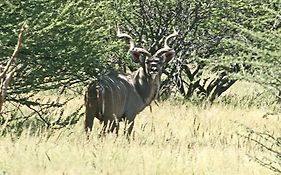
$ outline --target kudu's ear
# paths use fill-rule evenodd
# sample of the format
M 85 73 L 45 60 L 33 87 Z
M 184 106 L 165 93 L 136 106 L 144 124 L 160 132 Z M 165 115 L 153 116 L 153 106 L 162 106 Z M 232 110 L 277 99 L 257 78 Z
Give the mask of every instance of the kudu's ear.
M 164 55 L 164 62 L 167 63 L 171 61 L 175 56 L 175 51 L 173 50 L 169 50 L 171 51 L 167 51 Z
M 140 63 L 140 57 L 141 53 L 137 51 L 133 50 L 131 50 L 130 53 L 132 57 L 132 60 L 136 63 Z
M 132 57 L 132 60 L 136 63 L 140 63 L 144 61 L 145 57 L 151 57 L 151 54 L 149 52 L 142 48 L 135 48 L 131 50 L 130 49 L 130 53 Z M 144 55 L 144 57 L 141 57 L 141 55 Z

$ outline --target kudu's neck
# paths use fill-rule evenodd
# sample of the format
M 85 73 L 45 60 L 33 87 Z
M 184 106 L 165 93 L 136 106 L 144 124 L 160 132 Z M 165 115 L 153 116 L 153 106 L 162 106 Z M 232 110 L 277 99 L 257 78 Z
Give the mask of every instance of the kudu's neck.
M 143 68 L 141 67 L 134 73 L 133 78 L 133 83 L 138 93 L 143 100 L 146 106 L 147 105 L 148 105 L 157 97 L 160 86 L 160 75 L 159 75 L 154 79 L 149 78 L 146 74 Z

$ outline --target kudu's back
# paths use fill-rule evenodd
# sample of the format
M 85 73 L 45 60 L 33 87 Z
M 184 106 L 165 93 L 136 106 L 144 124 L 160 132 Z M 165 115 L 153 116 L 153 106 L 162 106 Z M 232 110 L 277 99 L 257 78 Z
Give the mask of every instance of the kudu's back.
M 87 128 L 92 128 L 93 117 L 95 117 L 101 121 L 105 122 L 114 121 L 114 122 L 119 121 L 123 118 L 129 121 L 132 121 L 134 116 L 143 109 L 145 105 L 137 92 L 134 87 L 131 75 L 126 75 L 118 74 L 115 72 L 110 72 L 98 80 L 90 84 L 87 91 L 85 95 L 86 116 L 93 116 L 91 117 L 85 117 L 89 120 L 85 122 Z
M 91 131 L 93 126 L 94 116 L 104 124 L 104 129 L 108 127 L 112 132 L 115 128 L 118 132 L 118 122 L 123 119 L 129 123 L 128 133 L 131 133 L 134 123 L 134 119 L 137 114 L 150 104 L 157 94 L 160 86 L 160 77 L 162 73 L 162 70 L 165 66 L 174 56 L 174 51 L 167 44 L 168 39 L 177 35 L 176 31 L 165 39 L 165 46 L 152 55 L 149 52 L 142 48 L 138 48 L 134 47 L 133 39 L 128 35 L 118 31 L 117 36 L 121 38 L 128 38 L 130 42 L 130 51 L 133 61 L 140 64 L 141 66 L 136 72 L 126 75 L 113 72 L 106 74 L 99 79 L 90 84 L 85 95 L 85 105 L 86 109 L 85 130 L 87 131 Z M 145 57 L 141 57 L 142 54 Z

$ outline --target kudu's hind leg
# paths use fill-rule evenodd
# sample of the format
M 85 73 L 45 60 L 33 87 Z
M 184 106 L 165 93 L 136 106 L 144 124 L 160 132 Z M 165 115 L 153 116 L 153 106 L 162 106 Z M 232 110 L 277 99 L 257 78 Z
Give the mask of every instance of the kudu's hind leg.
M 92 130 L 93 125 L 94 121 L 94 117 L 97 117 L 99 114 L 97 98 L 96 90 L 95 86 L 90 86 L 87 93 L 85 95 L 85 102 L 86 114 L 85 121 L 84 125 L 86 133 L 87 132 L 91 132 Z
M 93 125 L 94 121 L 95 111 L 93 108 L 90 108 L 86 106 L 86 115 L 84 127 L 86 128 L 84 128 L 86 132 L 91 132 L 92 130 Z

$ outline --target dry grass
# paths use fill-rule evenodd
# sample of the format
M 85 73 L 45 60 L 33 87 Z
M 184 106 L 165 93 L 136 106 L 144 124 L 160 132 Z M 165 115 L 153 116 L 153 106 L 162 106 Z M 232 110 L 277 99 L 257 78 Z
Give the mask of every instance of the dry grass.
M 265 153 L 252 142 L 238 135 L 242 135 L 247 134 L 245 126 L 257 130 L 280 134 L 280 114 L 273 115 L 265 118 L 263 117 L 266 113 L 270 112 L 270 108 L 253 107 L 249 108 L 234 107 L 230 105 L 225 105 L 219 104 L 207 107 L 200 107 L 189 104 L 176 104 L 176 102 L 165 102 L 157 106 L 153 106 L 153 112 L 151 113 L 148 108 L 137 116 L 134 135 L 134 139 L 129 141 L 123 136 L 116 137 L 114 134 L 110 134 L 105 137 L 98 138 L 99 123 L 95 122 L 94 134 L 87 140 L 83 131 L 82 120 L 73 128 L 64 129 L 53 131 L 40 131 L 37 136 L 30 136 L 28 129 L 18 138 L 11 136 L 7 136 L 0 139 L 0 174 L 16 175 L 21 174 L 35 175 L 53 174 L 130 174 L 194 174 L 199 175 L 212 174 L 216 175 L 233 174 L 237 175 L 242 174 L 266 175 L 274 174 L 272 171 L 251 160 L 248 154 L 260 156 Z M 81 98 L 72 105 L 82 102 Z

